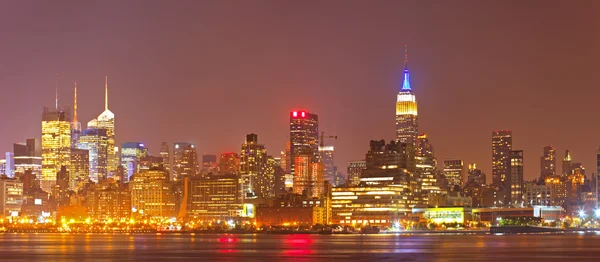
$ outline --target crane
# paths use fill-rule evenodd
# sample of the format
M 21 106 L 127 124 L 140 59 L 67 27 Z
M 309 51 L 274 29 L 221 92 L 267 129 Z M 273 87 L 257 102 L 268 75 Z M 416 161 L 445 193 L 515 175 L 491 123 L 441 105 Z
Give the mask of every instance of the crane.
M 338 137 L 336 136 L 325 136 L 323 131 L 322 133 L 321 131 L 320 142 L 320 146 L 323 147 L 324 147 L 324 140 L 325 138 L 332 139 L 336 139 L 336 141 Z

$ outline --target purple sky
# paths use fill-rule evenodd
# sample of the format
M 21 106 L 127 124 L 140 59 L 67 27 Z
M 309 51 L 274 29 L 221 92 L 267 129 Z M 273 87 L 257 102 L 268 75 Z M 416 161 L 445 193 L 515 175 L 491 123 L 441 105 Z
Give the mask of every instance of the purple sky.
M 439 161 L 451 158 L 478 163 L 491 180 L 491 132 L 495 129 L 513 129 L 514 149 L 524 149 L 526 179 L 539 176 L 539 159 L 544 145 L 551 144 L 557 147 L 559 160 L 567 148 L 571 150 L 575 161 L 582 161 L 590 173 L 595 170 L 595 153 L 600 143 L 599 100 L 600 22 L 600 1 L 340 1 L 16 1 L 0 0 L 0 110 L 3 114 L 0 131 L 0 152 L 12 150 L 12 143 L 40 135 L 42 106 L 54 106 L 55 73 L 60 73 L 59 97 L 61 105 L 72 105 L 72 80 L 78 82 L 79 116 L 84 125 L 103 110 L 104 74 L 109 76 L 109 107 L 116 114 L 116 142 L 139 141 L 149 145 L 151 152 L 157 154 L 161 141 L 187 141 L 197 143 L 201 153 L 237 152 L 247 133 L 256 132 L 271 154 L 278 155 L 289 135 L 288 116 L 290 109 L 304 109 L 319 114 L 320 129 L 328 134 L 338 135 L 336 161 L 344 172 L 346 161 L 363 158 L 371 139 L 394 139 L 395 95 L 401 88 L 404 45 L 408 44 L 412 85 L 419 104 L 419 131 L 429 133 Z

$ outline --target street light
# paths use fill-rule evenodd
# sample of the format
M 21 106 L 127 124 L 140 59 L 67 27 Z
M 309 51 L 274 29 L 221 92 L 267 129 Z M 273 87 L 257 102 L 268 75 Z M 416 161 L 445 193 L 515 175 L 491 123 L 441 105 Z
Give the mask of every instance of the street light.
M 578 214 L 581 219 L 582 219 L 586 217 L 585 211 L 583 210 L 579 210 Z M 596 214 L 598 214 L 597 211 Z
M 595 212 L 595 216 L 596 218 L 600 218 L 600 208 L 598 209 L 596 209 Z

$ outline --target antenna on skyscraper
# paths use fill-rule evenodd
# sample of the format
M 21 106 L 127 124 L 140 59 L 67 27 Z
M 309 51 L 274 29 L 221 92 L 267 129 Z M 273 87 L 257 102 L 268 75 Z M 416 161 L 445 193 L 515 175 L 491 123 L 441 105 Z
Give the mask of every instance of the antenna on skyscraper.
M 105 110 L 108 110 L 108 91 L 107 76 L 105 76 Z
M 58 109 L 58 79 L 59 75 L 57 72 L 56 76 L 55 87 L 55 107 L 57 111 Z
M 405 70 L 407 69 L 408 59 L 408 55 L 407 46 L 405 43 L 405 62 L 404 60 L 405 64 Z
M 76 123 L 78 122 L 77 115 L 77 85 L 75 80 L 74 82 L 74 106 L 73 122 Z

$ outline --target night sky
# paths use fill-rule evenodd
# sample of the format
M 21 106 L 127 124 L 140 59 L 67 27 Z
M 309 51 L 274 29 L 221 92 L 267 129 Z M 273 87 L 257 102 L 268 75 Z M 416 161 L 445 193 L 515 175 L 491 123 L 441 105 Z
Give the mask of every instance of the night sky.
M 558 148 L 558 170 L 565 149 L 570 149 L 576 162 L 582 161 L 590 174 L 595 171 L 595 153 L 600 143 L 599 101 L 600 21 L 600 1 L 382 1 L 16 1 L 0 0 L 0 109 L 1 115 L 0 152 L 12 151 L 12 143 L 41 135 L 41 116 L 43 105 L 54 106 L 55 74 L 60 74 L 59 99 L 60 105 L 72 107 L 72 81 L 78 82 L 79 118 L 84 125 L 103 111 L 104 75 L 109 77 L 109 108 L 116 114 L 116 142 L 138 141 L 146 143 L 153 154 L 158 154 L 160 142 L 187 141 L 197 143 L 200 154 L 238 151 L 247 133 L 256 132 L 271 154 L 278 156 L 289 136 L 289 110 L 302 109 L 319 114 L 320 130 L 340 137 L 336 142 L 336 162 L 345 174 L 346 161 L 363 159 L 371 139 L 393 139 L 395 134 L 395 98 L 401 87 L 404 45 L 408 45 L 412 86 L 419 104 L 419 131 L 429 133 L 438 160 L 461 159 L 468 163 L 477 162 L 491 181 L 491 131 L 497 129 L 513 129 L 513 148 L 525 150 L 525 179 L 538 178 L 542 146 L 551 144 Z

